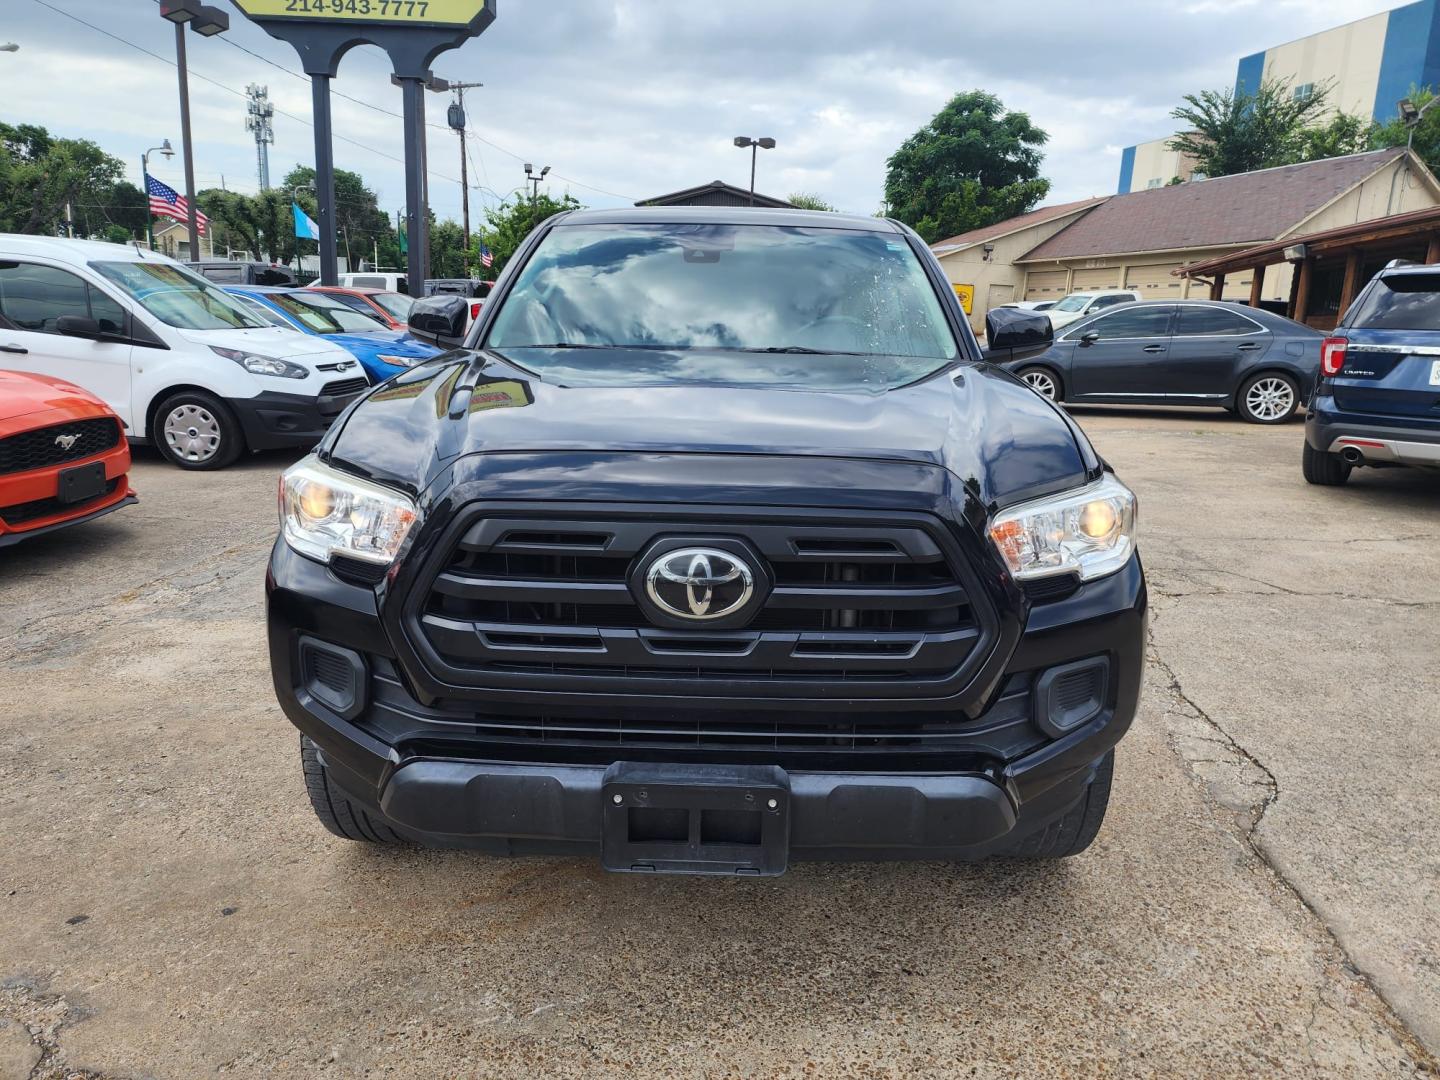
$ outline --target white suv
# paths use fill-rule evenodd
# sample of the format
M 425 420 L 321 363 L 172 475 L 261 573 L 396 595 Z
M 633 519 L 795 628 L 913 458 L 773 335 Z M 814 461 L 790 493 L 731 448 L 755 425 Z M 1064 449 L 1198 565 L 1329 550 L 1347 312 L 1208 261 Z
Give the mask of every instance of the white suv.
M 176 261 L 139 247 L 67 239 L 0 234 L 0 367 L 64 378 L 97 395 L 118 414 L 132 442 L 154 444 L 169 461 L 185 469 L 216 469 L 232 463 L 243 451 L 310 445 L 318 441 L 335 417 L 370 384 L 353 355 L 324 339 L 269 325 L 210 282 Z
M 1143 300 L 1142 295 L 1136 290 L 1099 290 L 1070 293 L 1044 312 L 1050 320 L 1055 331 L 1059 329 L 1108 307 Z

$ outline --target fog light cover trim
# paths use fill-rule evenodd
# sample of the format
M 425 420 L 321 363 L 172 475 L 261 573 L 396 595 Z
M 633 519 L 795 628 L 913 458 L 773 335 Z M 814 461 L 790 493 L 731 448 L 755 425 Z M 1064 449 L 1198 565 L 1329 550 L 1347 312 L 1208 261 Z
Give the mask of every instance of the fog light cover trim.
M 1110 663 L 1108 657 L 1099 656 L 1051 668 L 1043 672 L 1036 683 L 1034 692 L 1035 724 L 1052 737 L 1059 737 L 1072 731 L 1099 715 L 1108 699 Z

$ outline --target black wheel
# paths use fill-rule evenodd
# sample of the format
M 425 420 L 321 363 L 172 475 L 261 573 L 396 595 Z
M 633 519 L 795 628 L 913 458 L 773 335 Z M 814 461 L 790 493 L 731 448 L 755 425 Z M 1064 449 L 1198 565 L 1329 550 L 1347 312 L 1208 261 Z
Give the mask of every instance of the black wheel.
M 317 747 L 310 740 L 301 736 L 301 758 L 304 781 L 313 810 L 326 829 L 336 836 L 354 841 L 383 844 L 400 844 L 404 842 L 393 830 L 372 812 L 350 800 L 330 782 L 326 768 L 320 759 Z
M 1074 856 L 1086 850 L 1093 841 L 1104 819 L 1112 786 L 1114 753 L 1112 749 L 1100 762 L 1083 798 L 1068 812 L 1042 829 L 1023 838 L 1012 848 L 1001 853 L 1008 857 L 1036 860 L 1053 860 Z
M 1352 466 L 1343 460 L 1340 455 L 1313 449 L 1308 442 L 1303 443 L 1302 456 L 1302 472 L 1306 481 L 1313 485 L 1328 486 L 1339 486 L 1345 484 L 1351 474 Z
M 1245 420 L 1252 423 L 1272 425 L 1286 423 L 1294 416 L 1299 400 L 1298 384 L 1289 376 L 1278 372 L 1262 372 L 1246 381 L 1241 387 L 1236 399 L 1237 412 Z
M 171 395 L 160 403 L 154 413 L 151 440 L 165 458 L 182 469 L 199 471 L 220 469 L 232 464 L 244 450 L 244 437 L 238 422 L 228 408 L 215 396 L 200 390 L 184 390 Z
M 1022 368 L 1017 374 L 1020 379 L 1043 396 L 1052 401 L 1063 401 L 1063 385 L 1059 376 L 1051 368 L 1040 366 Z

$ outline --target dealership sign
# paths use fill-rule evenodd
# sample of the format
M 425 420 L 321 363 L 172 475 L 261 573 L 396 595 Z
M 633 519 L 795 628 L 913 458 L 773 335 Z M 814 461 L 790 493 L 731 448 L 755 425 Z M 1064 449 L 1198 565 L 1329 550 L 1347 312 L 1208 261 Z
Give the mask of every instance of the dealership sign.
M 233 0 L 237 7 L 254 21 L 277 20 L 315 24 L 331 22 L 350 23 L 368 23 L 392 26 L 437 27 L 481 30 L 493 17 L 493 5 L 485 0 Z

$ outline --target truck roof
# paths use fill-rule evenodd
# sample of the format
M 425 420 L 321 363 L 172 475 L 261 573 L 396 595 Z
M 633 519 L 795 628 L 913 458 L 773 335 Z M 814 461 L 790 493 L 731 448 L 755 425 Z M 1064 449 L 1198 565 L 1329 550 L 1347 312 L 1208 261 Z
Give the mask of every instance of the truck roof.
M 842 229 L 895 234 L 902 230 L 888 219 L 830 212 L 777 208 L 679 206 L 675 207 L 629 207 L 570 211 L 563 216 L 564 224 L 697 224 L 754 225 Z

